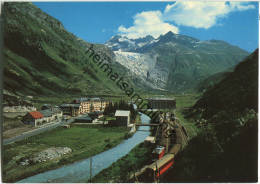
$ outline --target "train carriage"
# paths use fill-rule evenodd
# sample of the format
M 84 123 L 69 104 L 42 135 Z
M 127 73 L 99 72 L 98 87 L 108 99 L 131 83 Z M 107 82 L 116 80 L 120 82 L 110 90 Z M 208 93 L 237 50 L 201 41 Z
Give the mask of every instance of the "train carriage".
M 174 163 L 174 154 L 167 154 L 160 159 L 153 163 L 147 167 L 147 174 L 156 178 L 160 177 L 160 175 L 164 174 Z

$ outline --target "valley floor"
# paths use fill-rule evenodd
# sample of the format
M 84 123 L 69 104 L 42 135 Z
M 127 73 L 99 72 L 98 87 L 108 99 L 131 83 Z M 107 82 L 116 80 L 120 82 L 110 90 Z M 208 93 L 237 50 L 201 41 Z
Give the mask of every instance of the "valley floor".
M 4 146 L 3 149 L 3 182 L 14 182 L 27 177 L 52 169 L 57 168 L 65 164 L 71 163 L 75 161 L 90 157 L 113 147 L 117 145 L 128 136 L 128 129 L 121 127 L 104 127 L 100 126 L 76 125 L 72 125 L 72 127 L 67 129 L 60 127 L 50 131 L 31 137 L 19 142 Z M 42 151 L 54 147 L 67 147 L 72 149 L 72 152 L 61 157 L 51 160 L 39 163 L 33 163 L 29 161 L 29 165 L 25 165 L 21 164 L 26 160 L 29 160 L 34 157 Z
M 92 179 L 92 182 L 96 182 L 109 183 L 114 182 L 118 183 L 123 182 L 129 182 L 131 175 L 146 165 L 151 164 L 152 157 L 151 156 L 154 146 L 147 144 L 141 143 L 133 149 L 125 156 L 107 168 L 102 171 Z M 186 129 L 188 133 L 190 138 L 196 136 L 199 131 L 192 119 L 185 118 L 184 111 L 192 106 L 197 101 L 198 94 L 189 94 L 185 95 L 167 95 L 167 97 L 172 97 L 176 98 L 176 110 L 175 112 L 177 117 L 181 123 Z M 148 178 L 147 181 L 151 181 Z M 85 181 L 88 182 L 90 181 Z
M 13 137 L 14 137 L 28 131 L 35 129 L 35 127 L 28 125 L 26 125 L 17 117 L 10 118 L 3 116 L 3 138 L 6 139 Z
M 147 145 L 143 143 L 141 143 L 130 151 L 127 155 L 120 159 L 109 167 L 105 169 L 98 174 L 92 179 L 91 182 L 98 183 L 120 183 L 129 182 L 130 177 L 136 172 L 144 166 L 151 162 L 152 158 L 151 156 L 151 152 L 152 152 L 154 147 L 150 145 Z M 86 182 L 90 182 L 90 181 L 86 181 Z
M 4 161 L 3 176 L 5 182 L 12 182 L 52 169 L 57 168 L 63 165 L 98 154 L 120 143 L 123 139 L 128 137 L 127 133 L 129 130 L 125 128 L 113 127 L 90 126 L 86 125 L 74 125 L 69 129 L 62 128 L 60 127 L 55 129 L 13 144 L 4 146 L 3 161 Z M 93 180 L 95 182 L 124 182 L 128 181 L 130 176 L 129 174 L 140 169 L 151 162 L 151 157 L 152 147 L 145 145 L 142 143 L 134 148 L 131 152 L 108 168 L 99 173 Z M 168 95 L 166 96 L 176 98 L 177 106 L 175 112 L 177 117 L 186 129 L 190 137 L 196 136 L 199 130 L 191 119 L 186 119 L 184 114 L 185 110 L 191 107 L 196 101 L 199 95 L 195 94 L 188 94 L 184 95 Z M 57 159 L 52 160 L 40 163 L 33 163 L 29 165 L 21 165 L 21 162 L 34 156 L 38 153 L 51 147 L 67 147 L 72 149 L 72 153 Z
M 180 121 L 181 123 L 186 129 L 190 138 L 191 138 L 197 135 L 200 130 L 195 124 L 196 123 L 192 120 L 194 119 L 187 119 L 185 116 L 185 112 L 195 104 L 199 97 L 199 94 L 187 94 L 185 95 L 175 95 L 174 98 L 176 98 L 176 109 L 175 114 L 176 112 L 176 116 Z
M 25 124 L 22 122 L 22 118 L 27 112 L 18 113 L 14 112 L 11 113 L 3 112 L 3 138 L 6 139 L 12 138 L 32 130 L 37 129 L 36 127 L 29 125 Z M 63 103 L 72 101 L 73 97 L 69 96 L 60 97 L 52 96 L 47 97 L 41 96 L 35 96 L 32 103 L 37 109 L 41 109 L 41 108 L 44 104 L 59 105 Z M 114 95 L 112 96 L 106 95 L 106 98 L 114 102 L 115 102 L 119 101 L 122 97 L 119 95 Z

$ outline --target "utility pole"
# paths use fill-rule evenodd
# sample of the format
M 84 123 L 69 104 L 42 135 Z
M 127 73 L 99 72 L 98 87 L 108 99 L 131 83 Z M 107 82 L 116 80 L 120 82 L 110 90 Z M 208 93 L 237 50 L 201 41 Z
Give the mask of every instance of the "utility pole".
M 92 157 L 90 157 L 90 179 L 89 180 L 91 184 L 92 180 L 91 182 L 92 179 Z
M 156 171 L 154 175 L 154 182 L 158 182 L 157 175 L 158 171 L 157 160 L 156 162 Z
M 159 183 L 160 181 L 160 168 L 158 168 L 157 161 L 156 162 L 156 170 L 154 178 L 155 182 Z
M 158 171 L 158 179 L 157 181 L 159 184 L 160 180 L 160 167 L 159 169 L 157 165 Z
M 167 137 L 166 140 L 167 140 L 166 147 L 166 153 L 168 153 L 169 149 L 168 151 L 169 147 L 169 137 Z

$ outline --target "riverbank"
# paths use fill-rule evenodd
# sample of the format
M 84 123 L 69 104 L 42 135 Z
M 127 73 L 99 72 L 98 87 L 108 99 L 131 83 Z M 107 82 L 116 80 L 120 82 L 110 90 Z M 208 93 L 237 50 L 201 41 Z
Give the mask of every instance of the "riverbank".
M 77 183 L 86 182 L 90 177 L 90 162 L 92 159 L 92 167 L 91 171 L 93 177 L 103 170 L 110 166 L 119 159 L 123 157 L 129 153 L 135 146 L 143 142 L 146 137 L 150 134 L 149 129 L 150 127 L 146 126 L 144 127 L 140 127 L 138 131 L 130 138 L 123 141 L 118 145 L 112 148 L 100 153 L 95 155 L 90 158 L 83 159 L 71 164 L 66 165 L 58 168 L 29 177 L 28 177 L 18 182 L 25 183 L 45 183 L 49 182 L 54 183 Z M 141 121 L 145 123 L 149 122 L 150 118 L 142 113 L 141 115 Z
M 91 182 L 100 183 L 111 183 L 130 182 L 130 176 L 134 173 L 142 168 L 146 165 L 151 164 L 152 160 L 151 154 L 154 148 L 154 145 L 149 145 L 141 143 L 130 151 L 127 155 L 120 159 L 109 167 L 105 169 L 93 178 Z M 190 107 L 196 102 L 198 95 L 196 94 L 192 94 L 188 95 L 175 95 L 176 100 L 177 102 L 177 106 L 175 112 L 177 117 L 181 123 L 187 130 L 188 135 L 192 138 L 192 137 L 196 136 L 199 131 L 192 119 L 188 119 L 185 115 L 185 110 Z M 152 135 L 155 134 L 156 128 L 151 127 L 150 131 L 151 131 Z
M 101 183 L 112 183 L 129 182 L 132 175 L 139 170 L 145 165 L 147 165 L 151 163 L 152 158 L 152 154 L 151 154 L 153 150 L 155 145 L 153 144 L 147 144 L 143 142 L 136 146 L 126 155 L 112 164 L 112 165 L 107 168 L 103 170 L 93 178 L 91 180 L 87 180 L 84 182 Z M 136 122 L 138 123 L 142 123 L 140 116 L 137 116 Z M 152 128 L 148 131 L 152 133 Z M 139 126 L 138 129 L 140 128 Z
M 135 147 L 125 156 L 120 159 L 109 167 L 105 169 L 98 174 L 93 178 L 92 178 L 91 182 L 96 183 L 116 183 L 127 182 L 130 180 L 130 176 L 140 169 L 145 165 L 149 164 L 150 163 L 152 159 L 152 155 L 151 155 L 153 148 L 154 150 L 154 145 L 142 143 L 139 144 L 139 145 Z M 91 181 L 87 181 L 85 182 L 89 182 Z
M 128 137 L 129 128 L 120 127 L 108 127 L 98 126 L 78 125 L 74 125 L 68 129 L 60 127 L 50 131 L 41 134 L 36 136 L 31 137 L 19 142 L 4 146 L 3 151 L 3 182 L 14 182 L 19 180 L 42 172 L 60 167 L 66 164 L 72 163 L 79 160 L 87 158 L 109 149 L 121 143 L 124 139 Z M 28 165 L 21 165 L 21 161 L 28 159 L 34 156 L 38 153 L 50 147 L 67 147 L 72 149 L 72 153 L 66 155 L 62 157 L 44 162 L 38 163 L 31 163 Z

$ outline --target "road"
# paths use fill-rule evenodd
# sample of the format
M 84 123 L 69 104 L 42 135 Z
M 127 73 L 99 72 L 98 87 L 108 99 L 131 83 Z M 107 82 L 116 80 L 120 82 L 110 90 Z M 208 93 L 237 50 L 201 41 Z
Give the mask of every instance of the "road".
M 74 120 L 74 118 L 72 118 L 66 121 L 63 121 L 51 124 L 44 127 L 38 128 L 37 129 L 22 133 L 22 134 L 11 138 L 5 139 L 3 141 L 3 145 L 5 145 L 13 143 L 17 141 L 20 141 L 24 139 L 41 133 L 45 131 L 53 129 L 59 126 L 66 125 L 73 122 Z

